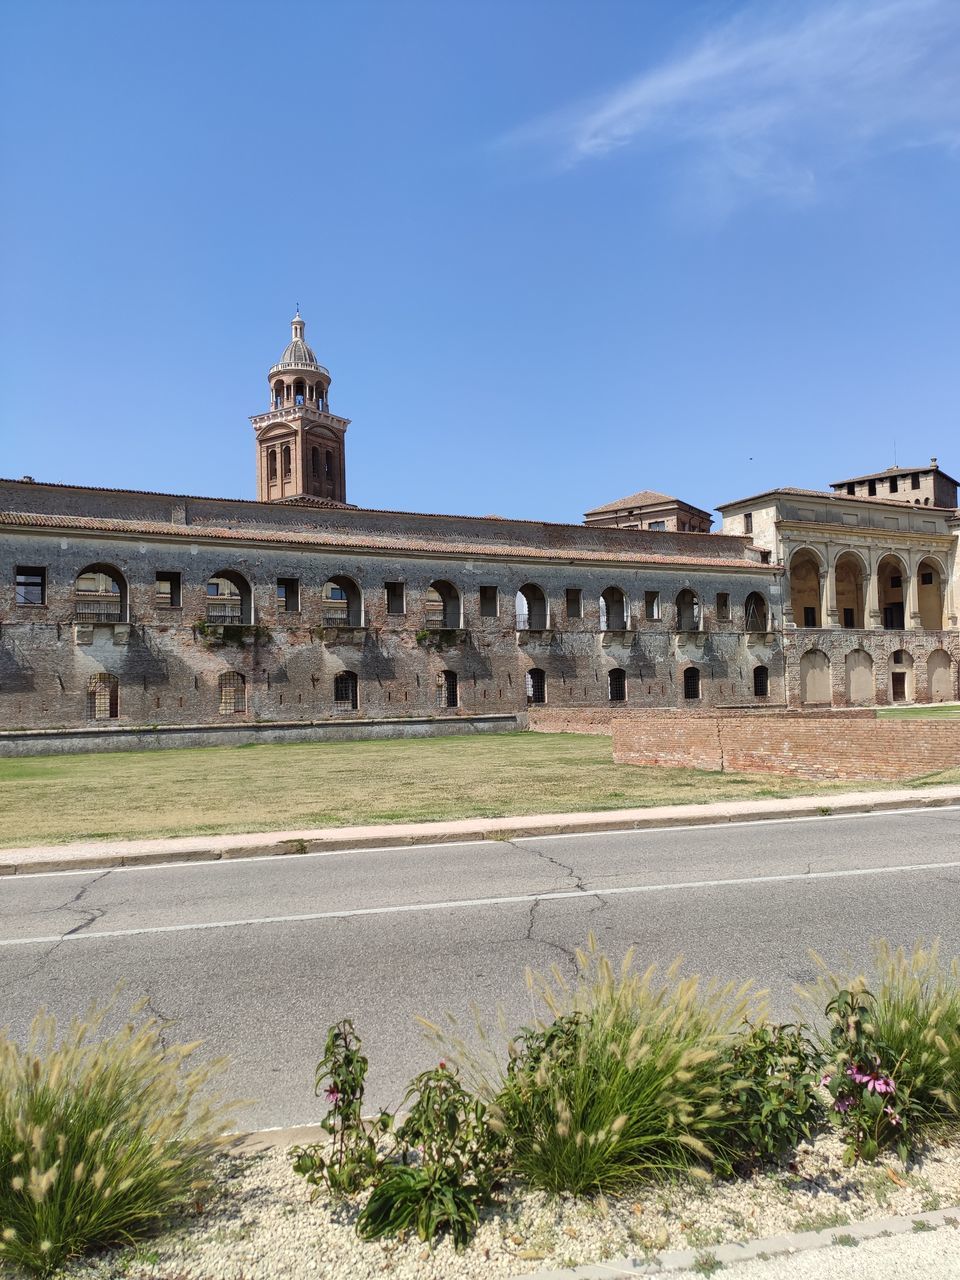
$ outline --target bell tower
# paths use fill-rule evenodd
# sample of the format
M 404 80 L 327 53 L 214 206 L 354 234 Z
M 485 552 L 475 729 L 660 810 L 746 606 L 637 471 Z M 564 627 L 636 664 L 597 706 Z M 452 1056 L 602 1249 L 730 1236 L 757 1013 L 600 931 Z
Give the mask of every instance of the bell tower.
M 346 504 L 345 465 L 345 434 L 350 420 L 329 413 L 328 397 L 331 377 L 304 340 L 305 324 L 298 310 L 291 323 L 291 339 L 280 358 L 269 370 L 270 409 L 249 419 L 255 430 L 257 454 L 257 497 L 259 501 L 284 501 L 300 499 L 323 499 L 338 504 Z

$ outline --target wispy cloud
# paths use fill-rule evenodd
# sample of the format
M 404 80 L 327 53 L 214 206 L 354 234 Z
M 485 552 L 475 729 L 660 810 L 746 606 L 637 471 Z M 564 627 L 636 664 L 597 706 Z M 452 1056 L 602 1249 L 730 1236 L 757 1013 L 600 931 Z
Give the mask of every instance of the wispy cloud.
M 956 0 L 836 0 L 807 6 L 774 7 L 769 4 L 745 10 L 738 19 L 710 33 L 688 52 L 648 69 L 599 98 L 574 104 L 522 126 L 502 141 L 512 145 L 548 148 L 562 166 L 572 167 L 630 146 L 680 149 L 700 174 L 745 193 L 752 190 L 794 199 L 810 196 L 825 175 L 875 150 L 921 146 L 960 148 L 960 2 Z

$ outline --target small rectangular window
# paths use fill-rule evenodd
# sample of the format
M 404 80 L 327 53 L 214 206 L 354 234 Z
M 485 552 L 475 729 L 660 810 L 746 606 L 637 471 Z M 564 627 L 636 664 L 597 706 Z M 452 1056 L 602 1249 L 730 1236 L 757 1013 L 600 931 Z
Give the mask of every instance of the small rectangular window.
M 15 580 L 15 604 L 20 605 L 46 605 L 46 569 L 41 567 L 17 566 Z
M 277 578 L 277 599 L 279 612 L 300 612 L 300 597 L 299 580 L 295 578 Z
M 876 496 L 876 480 L 868 480 L 868 496 Z
M 405 601 L 405 588 L 403 582 L 392 581 L 385 583 L 386 610 L 388 615 L 402 615 L 406 614 Z
M 763 564 L 771 564 L 771 554 L 770 550 L 761 550 L 760 555 L 760 562 Z
M 846 490 L 847 494 L 851 496 L 855 495 L 856 491 L 856 485 L 853 483 L 848 483 L 846 486 Z
M 891 494 L 897 493 L 899 488 L 898 481 L 898 477 L 891 477 L 889 481 L 889 490 Z
M 652 531 L 666 531 L 666 520 L 655 520 L 648 523 L 648 529 Z
M 855 626 L 855 613 L 853 608 L 844 607 L 843 612 L 843 627 L 846 629 L 853 629 Z
M 804 621 L 803 623 L 804 627 L 817 627 L 817 609 L 813 606 L 805 606 L 803 610 Z
M 582 597 L 582 590 L 577 588 L 567 588 L 565 593 L 566 597 L 566 614 L 568 620 L 573 620 L 582 619 L 583 614 Z
M 716 601 L 716 616 L 718 621 L 729 621 L 730 617 L 730 600 L 729 593 L 723 592 L 717 594 Z
M 744 518 L 744 534 L 752 534 L 753 530 L 753 517 L 752 513 L 745 513 Z
M 661 610 L 660 593 L 657 591 L 646 591 L 644 597 L 644 603 L 645 617 L 647 621 L 657 621 L 661 620 Z
M 498 588 L 494 585 L 481 585 L 479 589 L 480 616 L 487 618 L 496 618 L 499 612 L 498 597 Z
M 902 575 L 891 575 L 890 580 L 890 587 L 893 589 L 898 589 L 902 587 Z
M 926 586 L 933 585 L 934 581 L 934 576 L 932 571 L 925 571 L 920 574 L 920 584 Z
M 763 666 L 759 666 L 754 669 L 753 677 L 754 679 L 754 695 L 759 698 L 764 698 L 768 696 L 769 692 L 769 671 L 767 667 Z
M 177 572 L 158 572 L 156 576 L 155 595 L 156 606 L 160 608 L 180 608 L 182 604 L 181 574 Z
M 920 473 L 911 473 L 910 479 L 911 483 L 911 489 L 916 490 L 920 489 Z

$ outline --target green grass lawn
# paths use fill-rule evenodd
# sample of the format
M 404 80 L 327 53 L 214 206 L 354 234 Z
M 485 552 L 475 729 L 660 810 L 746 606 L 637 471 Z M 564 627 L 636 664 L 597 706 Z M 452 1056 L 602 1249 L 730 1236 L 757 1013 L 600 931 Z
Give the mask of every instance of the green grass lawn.
M 889 706 L 878 709 L 877 714 L 878 718 L 918 718 L 925 717 L 956 718 L 960 717 L 960 703 L 945 703 L 941 704 L 928 704 L 901 706 Z
M 584 735 L 516 733 L 471 737 L 237 747 L 0 759 L 0 847 L 75 840 L 269 830 L 484 816 L 500 816 L 835 792 L 877 784 L 819 783 L 768 775 L 743 775 L 613 764 L 609 737 Z

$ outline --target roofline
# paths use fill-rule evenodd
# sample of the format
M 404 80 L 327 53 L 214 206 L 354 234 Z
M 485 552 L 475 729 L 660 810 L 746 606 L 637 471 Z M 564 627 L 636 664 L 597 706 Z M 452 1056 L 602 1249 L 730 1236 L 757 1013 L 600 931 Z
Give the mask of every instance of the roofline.
M 544 549 L 528 546 L 511 549 L 507 546 L 479 547 L 419 547 L 405 542 L 400 535 L 385 545 L 362 541 L 348 543 L 332 538 L 327 542 L 298 530 L 285 534 L 249 529 L 112 520 L 126 527 L 110 528 L 110 518 L 72 516 L 61 513 L 45 516 L 52 524 L 34 525 L 9 519 L 15 515 L 26 517 L 37 513 L 0 512 L 0 531 L 15 533 L 22 530 L 32 536 L 60 536 L 65 533 L 81 538 L 137 540 L 151 539 L 221 544 L 248 545 L 343 556 L 399 556 L 407 558 L 472 559 L 502 560 L 517 563 L 552 563 L 603 567 L 614 565 L 633 570 L 674 566 L 680 571 L 688 569 L 723 572 L 745 571 L 764 575 L 781 570 L 783 566 L 744 559 L 668 555 L 643 548 L 631 553 L 636 559 L 625 562 L 622 551 L 605 556 L 599 548 Z
M 958 508 L 950 507 L 936 507 L 927 505 L 918 507 L 912 503 L 895 499 L 855 495 L 842 494 L 830 491 L 816 491 L 794 490 L 786 488 L 768 490 L 736 500 L 717 505 L 716 510 L 722 512 L 733 507 L 756 501 L 762 498 L 778 496 L 797 497 L 808 497 L 815 500 L 823 498 L 832 501 L 861 502 L 870 504 L 887 506 L 900 511 L 905 509 L 956 514 Z
M 640 509 L 654 509 L 670 503 L 684 508 L 690 511 L 712 518 L 712 512 L 680 499 L 664 495 L 663 501 L 632 504 L 628 502 L 608 504 L 585 511 L 584 517 L 600 514 L 615 514 L 633 507 Z
M 152 491 L 16 479 L 9 477 L 0 477 L 0 484 L 22 484 L 41 488 L 71 490 L 94 493 L 107 493 L 170 498 L 203 502 L 219 502 L 258 507 L 265 509 L 292 508 L 281 500 L 274 502 L 263 502 L 253 498 L 248 499 L 172 493 L 161 491 Z M 482 523 L 494 521 L 506 524 L 519 524 L 549 528 L 583 530 L 586 526 L 581 523 L 550 521 L 516 517 L 466 515 L 461 513 L 436 513 L 370 508 L 348 504 L 331 509 L 318 502 L 316 511 L 349 510 L 377 515 L 412 516 L 416 518 L 467 521 Z M 752 539 L 746 535 L 666 531 L 670 536 L 715 538 L 720 537 L 736 538 L 752 546 Z M 630 534 L 634 533 L 655 534 L 660 531 L 618 529 L 599 529 L 603 533 Z M 309 502 L 304 502 L 301 509 L 309 509 Z
M 926 475 L 938 474 L 953 483 L 960 484 L 958 480 L 946 473 L 938 464 L 934 466 L 928 463 L 925 467 L 902 467 L 895 466 L 876 472 L 847 478 L 837 482 L 829 482 L 836 486 L 863 481 L 883 479 L 896 478 L 913 474 Z

